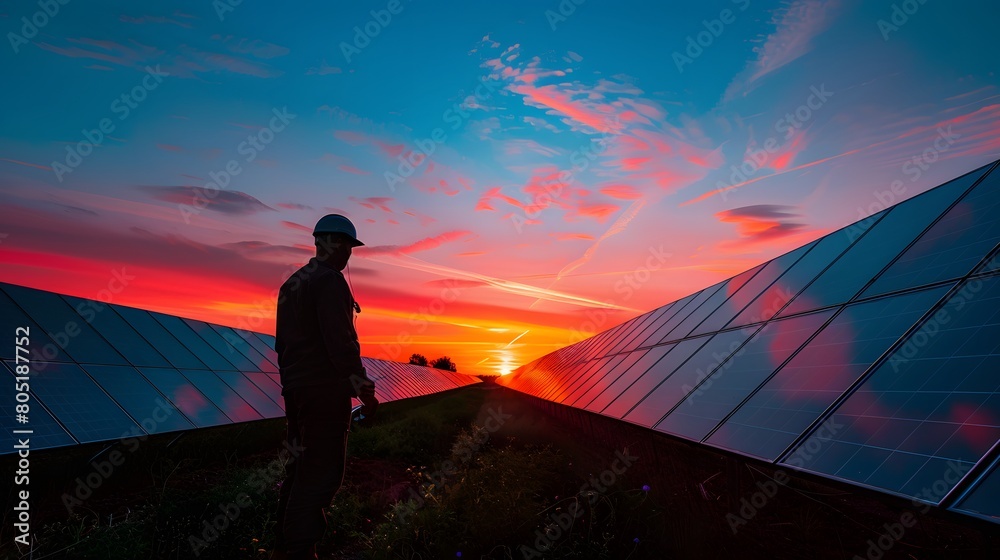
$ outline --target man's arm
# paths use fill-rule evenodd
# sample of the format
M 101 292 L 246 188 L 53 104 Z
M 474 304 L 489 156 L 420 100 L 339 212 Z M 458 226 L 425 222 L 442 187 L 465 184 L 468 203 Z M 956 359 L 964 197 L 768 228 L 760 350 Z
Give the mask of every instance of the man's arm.
M 374 384 L 368 377 L 360 357 L 360 346 L 353 324 L 353 301 L 345 281 L 330 275 L 330 282 L 322 282 L 317 287 L 317 312 L 322 337 L 330 360 L 338 371 L 343 373 L 350 383 L 353 397 L 363 393 L 373 393 Z

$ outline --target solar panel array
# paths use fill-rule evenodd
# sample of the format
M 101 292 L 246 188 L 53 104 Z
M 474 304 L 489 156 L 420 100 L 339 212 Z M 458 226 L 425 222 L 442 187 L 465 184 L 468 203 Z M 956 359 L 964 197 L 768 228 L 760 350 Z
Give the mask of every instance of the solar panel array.
M 273 336 L 161 313 L 44 291 L 0 282 L 0 322 L 9 342 L 0 346 L 0 358 L 12 381 L 0 399 L 5 428 L 0 436 L 0 454 L 14 453 L 15 430 L 30 429 L 31 449 L 41 449 L 196 429 L 285 416 Z M 363 357 L 369 376 L 376 381 L 376 397 L 385 402 L 430 394 L 479 382 L 478 378 L 433 368 Z M 14 338 L 17 327 L 28 327 L 30 406 L 26 424 L 18 423 L 13 378 L 18 370 Z
M 996 161 L 717 284 L 542 357 L 501 378 L 498 383 L 532 395 L 750 457 L 938 505 L 1000 523 L 1000 365 L 1000 170 Z

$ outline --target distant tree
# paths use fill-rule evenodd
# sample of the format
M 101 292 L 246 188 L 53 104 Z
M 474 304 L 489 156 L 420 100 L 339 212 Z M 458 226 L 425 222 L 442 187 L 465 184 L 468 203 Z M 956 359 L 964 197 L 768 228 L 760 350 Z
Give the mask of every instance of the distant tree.
M 448 356 L 444 356 L 430 362 L 430 367 L 441 369 L 454 372 L 457 372 L 457 367 Z
M 409 363 L 422 366 L 428 366 L 428 359 L 424 356 L 420 354 L 414 353 L 409 357 Z

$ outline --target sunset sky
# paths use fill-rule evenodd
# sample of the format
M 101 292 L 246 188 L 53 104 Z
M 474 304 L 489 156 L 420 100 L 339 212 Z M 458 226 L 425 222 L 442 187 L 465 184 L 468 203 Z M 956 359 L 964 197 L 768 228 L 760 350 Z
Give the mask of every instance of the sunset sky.
M 531 1 L 479 2 L 313 2 L 289 5 L 203 0 L 196 2 L 70 2 L 48 16 L 33 2 L 7 2 L 0 9 L 3 117 L 0 132 L 0 280 L 98 300 L 116 277 L 112 302 L 274 334 L 275 292 L 287 276 L 314 254 L 311 231 L 317 219 L 330 211 L 350 216 L 367 246 L 355 250 L 348 274 L 363 310 L 356 321 L 365 356 L 405 361 L 411 353 L 452 357 L 461 372 L 502 373 L 576 340 L 728 277 L 1000 157 L 1000 46 L 993 3 L 981 2 L 754 0 L 691 3 Z

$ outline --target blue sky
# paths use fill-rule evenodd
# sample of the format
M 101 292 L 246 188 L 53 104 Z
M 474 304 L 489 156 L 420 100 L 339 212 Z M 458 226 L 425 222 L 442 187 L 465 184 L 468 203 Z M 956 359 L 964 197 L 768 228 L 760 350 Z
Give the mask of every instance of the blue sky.
M 403 360 L 411 353 L 450 354 L 466 370 L 503 371 L 573 341 L 599 315 L 604 328 L 741 271 L 1000 156 L 996 8 L 987 2 L 734 1 L 691 3 L 609 2 L 315 2 L 280 7 L 244 2 L 223 11 L 211 2 L 68 3 L 49 16 L 35 3 L 6 3 L 0 11 L 6 81 L 0 141 L 0 196 L 6 209 L 3 227 L 4 280 L 94 298 L 114 267 L 129 266 L 137 278 L 117 302 L 273 332 L 273 292 L 286 275 L 312 255 L 310 228 L 327 211 L 352 217 L 368 246 L 355 252 L 351 277 L 364 310 L 358 322 L 366 355 Z M 660 254 L 642 285 L 621 283 Z M 224 185 L 211 184 L 232 163 L 240 171 Z M 392 178 L 407 157 L 416 171 L 409 177 Z M 367 26 L 374 36 L 344 52 Z

